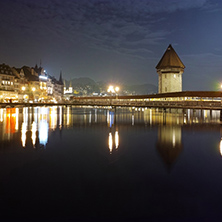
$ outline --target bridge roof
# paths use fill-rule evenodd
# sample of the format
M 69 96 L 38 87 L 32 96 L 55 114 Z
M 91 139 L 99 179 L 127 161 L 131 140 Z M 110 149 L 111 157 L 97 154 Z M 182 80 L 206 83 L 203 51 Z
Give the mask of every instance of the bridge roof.
M 180 68 L 184 69 L 185 67 L 184 65 L 175 51 L 171 45 L 172 44 L 170 44 L 164 54 L 159 62 L 156 67 L 156 69 L 174 68 Z
M 161 93 L 156 94 L 140 95 L 132 95 L 122 96 L 118 95 L 118 99 L 148 99 L 157 98 L 155 99 L 162 98 L 169 98 L 182 97 L 180 98 L 187 97 L 206 98 L 217 98 L 222 97 L 222 91 L 181 91 L 183 92 L 179 92 Z M 117 97 L 113 96 L 108 96 L 102 97 L 98 96 L 82 97 L 76 97 L 74 95 L 72 99 L 76 100 L 93 99 L 114 99 Z

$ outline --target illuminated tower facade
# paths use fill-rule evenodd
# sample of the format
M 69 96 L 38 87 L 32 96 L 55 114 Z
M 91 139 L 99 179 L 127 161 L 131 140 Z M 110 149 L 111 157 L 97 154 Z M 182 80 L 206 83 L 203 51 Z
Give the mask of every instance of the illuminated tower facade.
M 182 91 L 182 75 L 184 71 L 185 66 L 184 65 L 175 51 L 171 45 L 170 44 L 159 62 L 156 67 L 158 75 L 158 93 L 178 92 Z

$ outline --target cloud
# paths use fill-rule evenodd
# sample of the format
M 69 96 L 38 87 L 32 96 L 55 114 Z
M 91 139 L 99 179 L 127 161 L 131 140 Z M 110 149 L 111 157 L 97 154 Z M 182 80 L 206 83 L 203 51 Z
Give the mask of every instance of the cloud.
M 194 8 L 201 8 L 205 6 L 207 2 L 207 0 L 195 0 L 197 1 L 189 0 L 185 0 L 187 1 L 181 0 L 170 0 L 172 1 L 166 0 L 163 0 L 159 1 L 148 1 L 151 7 L 150 8 L 150 12 L 152 13 L 173 12 L 177 11 L 178 10 L 186 10 Z
M 196 64 L 196 66 L 201 68 L 202 67 L 208 67 L 210 70 L 213 67 L 219 67 L 221 70 L 221 67 L 222 55 L 218 55 L 213 53 L 203 53 L 199 54 L 194 54 L 182 55 L 183 58 L 192 64 Z
M 153 28 L 162 21 L 161 13 L 172 13 L 178 10 L 186 10 L 192 8 L 202 8 L 207 6 L 207 0 L 170 0 L 158 0 L 160 1 L 152 0 L 91 0 L 40 0 L 36 1 L 28 0 L 7 0 L 0 4 L 1 22 L 6 28 L 11 27 L 12 31 L 18 34 L 29 36 L 35 38 L 63 39 L 63 42 L 68 42 L 75 44 L 78 38 L 92 47 L 97 47 L 134 55 L 143 51 L 142 55 L 146 55 L 145 51 L 150 52 L 149 46 L 157 44 L 171 34 L 163 28 L 157 30 Z

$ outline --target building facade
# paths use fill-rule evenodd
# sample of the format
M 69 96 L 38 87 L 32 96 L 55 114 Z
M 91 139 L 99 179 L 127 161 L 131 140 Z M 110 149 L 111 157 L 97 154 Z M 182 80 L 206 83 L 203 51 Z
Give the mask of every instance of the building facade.
M 14 74 L 13 69 L 9 66 L 3 63 L 4 64 L 0 64 L 0 102 L 8 102 L 9 100 L 16 99 L 18 98 L 18 94 L 15 89 L 15 80 L 16 76 Z
M 49 75 L 46 72 L 42 67 L 38 67 L 37 64 L 34 68 L 32 67 L 24 66 L 20 68 L 11 67 L 3 63 L 4 64 L 0 64 L 0 102 L 8 102 L 12 101 L 23 102 L 23 101 L 28 102 L 60 102 L 63 98 L 63 86 L 62 75 L 60 72 L 60 79 L 56 81 L 56 78 Z
M 158 93 L 178 92 L 182 91 L 182 75 L 184 71 L 185 66 L 184 65 L 175 51 L 171 45 L 170 44 L 159 62 L 156 67 L 158 75 Z

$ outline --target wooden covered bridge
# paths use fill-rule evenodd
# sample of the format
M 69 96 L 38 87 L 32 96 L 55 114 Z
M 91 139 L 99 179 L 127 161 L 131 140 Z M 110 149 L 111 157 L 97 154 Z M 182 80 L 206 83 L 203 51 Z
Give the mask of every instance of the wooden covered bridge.
M 72 97 L 69 103 L 71 105 L 80 105 L 101 106 L 105 106 L 138 107 L 142 107 L 165 108 L 171 108 L 194 109 L 203 109 L 222 110 L 222 92 L 216 91 L 185 91 L 183 92 L 178 92 L 157 94 L 143 95 L 139 95 L 121 96 L 117 95 L 113 96 L 97 97 Z
M 177 92 L 157 94 L 143 95 L 137 95 L 121 96 L 117 95 L 113 96 L 107 96 L 101 97 L 103 96 L 94 97 L 96 96 L 84 97 L 73 97 L 68 101 L 61 102 L 54 104 L 56 103 L 1 103 L 0 107 L 4 107 L 29 106 L 30 107 L 37 106 L 86 106 L 121 107 L 136 107 L 159 108 L 166 108 L 189 109 L 203 109 L 218 110 L 222 110 L 222 92 L 218 91 L 185 91 L 181 92 Z

